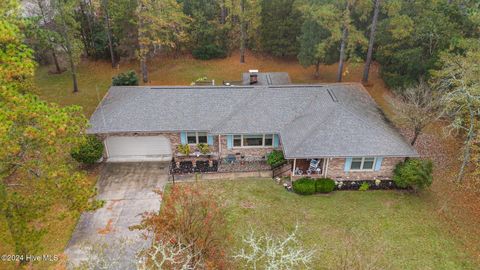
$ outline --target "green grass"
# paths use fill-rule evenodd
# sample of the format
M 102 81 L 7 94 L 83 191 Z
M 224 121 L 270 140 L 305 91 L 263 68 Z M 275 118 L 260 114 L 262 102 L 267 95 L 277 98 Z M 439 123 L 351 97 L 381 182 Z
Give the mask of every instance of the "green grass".
M 234 239 L 233 250 L 241 248 L 241 239 L 251 228 L 260 233 L 267 233 L 277 236 L 285 235 L 293 230 L 298 223 L 299 228 L 299 237 L 305 248 L 315 248 L 317 251 L 313 265 L 315 269 L 338 269 L 344 261 L 342 257 L 347 254 L 350 261 L 356 261 L 364 265 L 371 263 L 379 269 L 478 269 L 463 251 L 461 246 L 444 227 L 442 221 L 433 213 L 430 198 L 396 191 L 372 191 L 362 192 L 348 191 L 336 192 L 326 195 L 302 196 L 285 191 L 282 186 L 276 185 L 272 180 L 255 180 L 229 181 L 214 181 L 204 184 L 216 191 L 226 208 L 229 229 Z

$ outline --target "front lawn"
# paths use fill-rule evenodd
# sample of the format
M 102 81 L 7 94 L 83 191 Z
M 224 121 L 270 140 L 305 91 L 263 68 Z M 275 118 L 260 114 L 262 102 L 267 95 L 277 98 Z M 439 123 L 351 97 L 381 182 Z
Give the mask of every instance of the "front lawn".
M 271 180 L 256 179 L 237 181 L 213 181 L 205 183 L 206 187 L 214 189 L 224 204 L 227 211 L 228 226 L 233 238 L 233 250 L 238 249 L 242 245 L 241 238 L 252 228 L 257 231 L 280 236 L 292 231 L 298 223 L 300 241 L 308 248 L 316 248 L 317 252 L 313 263 L 315 269 L 338 269 L 346 262 L 364 267 L 373 266 L 367 269 L 476 269 L 470 257 L 462 251 L 462 247 L 448 231 L 440 219 L 436 215 L 429 197 L 419 196 L 397 191 L 368 191 L 364 192 L 352 191 L 335 192 L 328 195 L 302 196 L 285 191 L 282 186 L 277 185 Z

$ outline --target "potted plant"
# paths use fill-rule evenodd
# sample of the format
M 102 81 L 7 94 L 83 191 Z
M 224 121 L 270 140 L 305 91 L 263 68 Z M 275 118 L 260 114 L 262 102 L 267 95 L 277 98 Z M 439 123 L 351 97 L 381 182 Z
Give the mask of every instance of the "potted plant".
M 187 144 L 180 144 L 182 145 L 178 145 L 177 150 L 178 148 L 178 152 L 182 154 L 182 155 L 189 156 L 191 152 L 190 146 Z
M 204 155 L 206 155 L 210 153 L 209 145 L 205 143 L 199 143 L 198 145 L 197 143 L 197 148 L 200 153 Z

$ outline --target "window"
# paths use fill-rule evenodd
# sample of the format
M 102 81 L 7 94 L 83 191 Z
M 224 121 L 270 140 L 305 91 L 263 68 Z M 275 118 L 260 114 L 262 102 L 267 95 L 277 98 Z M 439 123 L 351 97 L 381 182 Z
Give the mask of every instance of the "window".
M 234 135 L 233 138 L 233 146 L 236 147 L 241 147 L 242 145 L 242 135 Z
M 208 141 L 206 132 L 187 132 L 187 142 L 188 144 L 192 144 L 207 143 Z
M 273 145 L 273 139 L 274 135 L 272 134 L 250 134 L 246 135 L 233 135 L 233 147 L 272 147 Z
M 265 140 L 264 145 L 267 146 L 273 146 L 273 134 L 265 134 Z
M 350 165 L 350 170 L 373 170 L 375 162 L 375 158 L 371 157 L 364 157 L 362 158 L 352 158 L 351 167 Z
M 263 146 L 263 135 L 243 135 L 243 145 L 244 147 L 253 146 Z
M 197 135 L 197 139 L 198 137 L 197 143 L 205 143 L 206 145 L 207 141 L 207 133 L 205 132 L 198 132 Z
M 187 132 L 187 140 L 188 144 L 196 144 L 197 142 L 196 132 Z

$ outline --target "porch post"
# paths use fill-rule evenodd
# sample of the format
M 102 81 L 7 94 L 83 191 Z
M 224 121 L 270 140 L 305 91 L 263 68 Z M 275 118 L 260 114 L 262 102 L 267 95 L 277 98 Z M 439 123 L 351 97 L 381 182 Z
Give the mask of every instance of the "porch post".
M 330 158 L 326 158 L 326 162 L 325 171 L 324 178 L 327 178 L 328 168 Z
M 296 159 L 294 159 L 292 171 L 292 174 L 290 175 L 294 176 L 295 174 L 296 163 Z
M 219 133 L 218 138 L 218 150 L 219 160 L 221 157 L 221 149 L 222 151 L 221 146 L 221 136 Z

